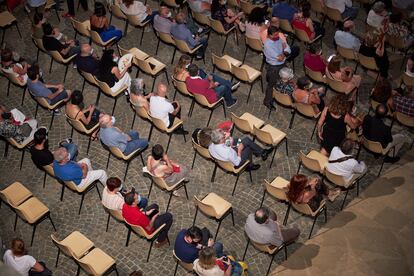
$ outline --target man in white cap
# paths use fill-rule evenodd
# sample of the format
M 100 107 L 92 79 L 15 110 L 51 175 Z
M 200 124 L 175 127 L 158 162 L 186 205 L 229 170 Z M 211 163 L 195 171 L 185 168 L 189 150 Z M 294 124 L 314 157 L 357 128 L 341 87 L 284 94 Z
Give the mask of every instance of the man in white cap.
M 334 37 L 335 42 L 338 46 L 349 49 L 352 49 L 358 52 L 361 44 L 361 41 L 351 32 L 354 26 L 354 22 L 350 20 L 346 20 L 348 21 L 345 21 L 343 27 L 343 31 L 339 30 L 336 31 Z

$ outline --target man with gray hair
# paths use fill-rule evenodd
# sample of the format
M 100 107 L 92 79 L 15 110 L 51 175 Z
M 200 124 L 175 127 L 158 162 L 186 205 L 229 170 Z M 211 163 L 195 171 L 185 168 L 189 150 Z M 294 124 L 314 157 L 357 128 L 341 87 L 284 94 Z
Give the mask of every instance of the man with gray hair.
M 293 70 L 287 67 L 283 67 L 279 72 L 280 79 L 277 82 L 275 86 L 276 91 L 281 93 L 286 94 L 292 97 L 293 92 L 296 88 L 296 83 L 295 85 Z
M 80 188 L 87 186 L 95 181 L 99 180 L 102 185 L 106 185 L 107 177 L 107 173 L 103 170 L 93 170 L 90 160 L 87 157 L 77 162 L 73 161 L 70 161 L 70 157 L 67 150 L 63 147 L 61 147 L 56 150 L 53 153 L 54 158 L 53 165 L 54 172 L 57 178 L 64 181 L 72 181 Z
M 222 129 L 217 129 L 212 131 L 211 138 L 212 142 L 209 147 L 209 151 L 213 158 L 223 161 L 230 162 L 236 167 L 242 166 L 246 161 L 250 160 L 250 164 L 247 166 L 246 170 L 250 171 L 254 170 L 258 170 L 261 166 L 258 164 L 253 164 L 252 159 L 252 155 L 261 156 L 263 161 L 265 161 L 272 150 L 272 148 L 268 149 L 263 149 L 258 145 L 253 142 L 250 138 L 246 137 L 239 139 L 233 139 L 229 133 L 225 133 Z

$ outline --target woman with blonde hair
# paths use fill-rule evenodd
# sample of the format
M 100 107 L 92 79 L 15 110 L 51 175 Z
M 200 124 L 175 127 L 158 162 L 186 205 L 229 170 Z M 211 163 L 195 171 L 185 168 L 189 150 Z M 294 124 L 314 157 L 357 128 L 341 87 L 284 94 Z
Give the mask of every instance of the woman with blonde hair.
M 179 60 L 177 64 L 174 68 L 173 73 L 173 77 L 177 80 L 181 81 L 185 81 L 186 79 L 189 75 L 189 73 L 187 69 L 188 65 L 191 63 L 191 59 L 190 56 L 186 55 L 182 55 Z
M 349 93 L 353 91 L 354 89 L 359 87 L 361 82 L 361 76 L 353 74 L 353 69 L 347 66 L 348 67 L 341 67 L 341 58 L 337 56 L 333 56 L 330 60 L 326 69 L 326 76 L 332 80 L 341 81 L 345 87 L 345 90 Z M 353 96 L 357 95 L 356 94 L 355 92 Z
M 199 251 L 199 258 L 193 262 L 193 268 L 196 273 L 201 276 L 238 276 L 243 274 L 244 269 L 247 269 L 247 265 L 245 263 L 239 262 L 234 261 L 231 256 L 224 256 L 218 259 L 216 257 L 216 250 L 212 247 L 205 247 Z

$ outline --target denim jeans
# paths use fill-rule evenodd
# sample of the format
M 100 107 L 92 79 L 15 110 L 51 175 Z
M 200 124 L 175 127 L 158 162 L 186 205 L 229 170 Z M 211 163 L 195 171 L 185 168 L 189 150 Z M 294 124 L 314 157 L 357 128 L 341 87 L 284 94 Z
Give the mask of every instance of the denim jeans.
M 66 149 L 70 156 L 70 160 L 72 161 L 76 161 L 76 159 L 78 152 L 78 148 L 76 144 L 72 143 L 70 143 L 64 142 L 60 145 Z
M 219 258 L 223 256 L 224 255 L 223 250 L 223 244 L 219 242 L 215 242 L 213 246 L 213 249 L 214 247 L 216 253 L 216 257 Z
M 205 57 L 204 56 L 204 55 L 208 45 L 208 41 L 207 37 L 202 37 L 201 39 L 200 37 L 199 43 L 195 46 L 198 46 L 200 44 L 202 45 L 197 52 L 197 56 Z
M 229 87 L 224 85 L 220 85 L 213 89 L 216 93 L 218 98 L 224 97 L 224 99 L 227 107 L 228 106 L 234 104 L 235 100 L 233 99 L 231 91 L 231 87 Z
M 345 7 L 345 9 L 343 13 L 341 14 L 342 16 L 342 18 L 347 18 L 348 16 L 350 20 L 354 20 L 357 17 L 358 13 L 358 8 L 356 7 Z
M 131 140 L 127 142 L 126 148 L 125 149 L 123 153 L 126 155 L 128 155 L 137 149 L 140 148 L 142 149 L 147 147 L 148 145 L 148 140 L 146 139 L 140 139 L 139 137 L 139 133 L 135 131 L 131 131 L 127 133 L 131 138 Z

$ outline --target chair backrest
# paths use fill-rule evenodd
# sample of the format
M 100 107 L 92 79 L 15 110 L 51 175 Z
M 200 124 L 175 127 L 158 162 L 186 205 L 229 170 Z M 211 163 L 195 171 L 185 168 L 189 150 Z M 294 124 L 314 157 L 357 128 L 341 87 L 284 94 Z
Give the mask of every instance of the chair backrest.
M 89 37 L 90 35 L 89 30 L 90 32 L 91 27 L 90 22 L 91 21 L 87 20 L 83 22 L 77 20 L 73 18 L 71 18 L 72 25 L 76 32 L 77 32 L 83 35 L 84 36 Z
M 240 2 L 240 6 L 241 10 L 245 13 L 243 14 L 249 15 L 255 6 L 256 5 L 254 5 L 250 2 L 245 0 L 241 0 Z
M 78 192 L 79 190 L 77 185 L 72 181 L 63 181 L 66 186 L 73 191 Z
M 174 87 L 182 94 L 191 97 L 193 97 L 193 93 L 192 95 L 188 90 L 185 82 L 177 80 L 172 76 L 172 80 Z
M 174 258 L 178 261 L 179 264 L 189 272 L 192 272 L 193 270 L 193 264 L 191 263 L 187 263 L 182 261 L 176 254 L 174 250 L 173 249 L 173 254 Z
M 39 104 L 40 105 L 44 108 L 47 109 L 52 109 L 52 107 L 46 99 L 47 98 L 41 97 L 35 97 L 35 99 Z
M 127 158 L 126 157 L 121 150 L 117 147 L 109 147 L 109 151 L 115 156 L 118 158 L 123 159 Z
M 200 13 L 192 11 L 192 15 L 195 21 L 202 25 L 205 25 L 210 26 L 210 22 L 207 15 Z
M 378 71 L 379 71 L 379 67 L 378 69 L 375 59 L 372 57 L 368 57 L 359 53 L 358 56 L 360 64 L 364 67 L 371 70 Z
M 106 82 L 101 81 L 96 78 L 95 79 L 95 80 L 102 92 L 108 95 L 112 96 L 113 92 L 112 90 Z
M 312 171 L 317 172 L 322 172 L 323 170 L 317 160 L 309 157 L 301 151 L 300 150 L 299 157 L 301 162 L 303 166 Z
M 395 111 L 394 114 L 395 118 L 402 124 L 408 127 L 414 127 L 414 117 L 409 116 L 400 112 Z
M 222 168 L 224 170 L 228 172 L 232 172 L 236 173 L 240 168 L 236 169 L 235 168 L 232 162 L 228 161 L 223 161 L 216 159 L 214 159 L 218 166 Z
M 194 202 L 197 207 L 205 214 L 212 217 L 216 217 L 217 215 L 217 214 L 214 208 L 211 206 L 204 203 L 200 200 L 199 200 L 197 196 L 194 195 Z
M 231 66 L 231 73 L 237 78 L 243 81 L 249 81 L 249 76 L 246 70 L 243 68 L 232 65 Z
M 94 76 L 90 73 L 80 70 L 79 71 L 79 72 L 88 82 L 93 84 L 97 86 L 98 86 L 98 85 Z
M 36 47 L 40 49 L 42 51 L 47 53 L 47 50 L 44 48 L 43 41 L 42 39 L 36 38 L 32 36 L 32 40 Z
M 287 19 L 279 19 L 280 28 L 284 31 L 290 33 L 294 33 L 294 31 L 290 23 Z
M 268 132 L 258 128 L 255 126 L 253 126 L 253 132 L 257 139 L 266 144 L 271 145 L 273 144 L 273 140 L 271 134 Z
M 99 32 L 93 31 L 95 30 L 90 30 L 90 35 L 94 43 L 95 43 L 101 46 L 105 46 L 108 42 L 104 42 L 101 37 L 98 33 Z
M 254 241 L 250 240 L 254 247 L 259 250 L 263 252 L 268 253 L 272 252 L 273 250 L 269 248 L 269 246 L 265 244 L 261 244 Z
M 341 13 L 339 10 L 332 8 L 326 6 L 326 15 L 332 20 L 336 22 L 341 22 L 343 21 Z
M 168 185 L 162 177 L 159 177 L 151 173 L 146 166 L 144 167 L 143 167 L 142 171 L 147 174 L 150 175 L 155 184 L 161 189 L 165 190 L 169 190 L 169 186 Z
M 192 139 L 192 145 L 193 147 L 196 151 L 198 153 L 203 157 L 207 159 L 212 159 L 212 158 L 207 148 L 202 147 L 202 146 L 195 142 L 193 138 Z
M 280 200 L 284 201 L 288 201 L 288 199 L 286 195 L 286 191 L 283 189 L 273 186 L 267 181 L 265 179 L 265 188 L 268 193 L 273 196 Z
M 308 76 L 313 80 L 320 83 L 326 83 L 326 79 L 321 72 L 317 71 L 314 71 L 309 68 L 305 66 L 305 72 L 307 76 Z
M 300 41 L 308 43 L 311 41 L 307 34 L 304 30 L 298 29 L 294 27 L 294 32 L 296 36 Z
M 105 211 L 107 212 L 118 221 L 123 222 L 124 222 L 124 217 L 123 219 L 122 212 L 120 210 L 116 210 L 110 209 L 106 207 L 103 205 L 102 205 Z
M 159 130 L 167 132 L 167 127 L 164 122 L 160 119 L 154 117 L 149 114 L 150 117 L 152 122 L 156 128 L 157 127 Z
M 49 51 L 49 52 L 52 56 L 55 61 L 56 59 L 56 61 L 61 63 L 65 63 L 64 59 L 61 54 L 57 51 Z
M 242 119 L 236 115 L 232 112 L 231 113 L 231 120 L 235 125 L 236 127 L 244 132 L 253 133 L 253 129 L 250 126 L 249 122 L 246 120 Z
M 319 114 L 316 114 L 315 109 L 314 111 L 313 105 L 309 104 L 299 103 L 295 103 L 295 107 L 298 112 L 305 116 L 310 117 L 316 118 Z
M 149 115 L 148 111 L 142 106 L 133 106 L 134 109 L 136 113 L 139 116 L 144 119 L 146 119 L 150 121 L 152 121 L 151 117 Z
M 73 255 L 69 247 L 64 244 L 60 241 L 58 240 L 54 234 L 49 235 L 51 236 L 52 241 L 65 255 L 70 257 L 71 256 Z
M 216 103 L 210 104 L 207 99 L 204 95 L 198 94 L 194 93 L 196 94 L 193 94 L 194 98 L 198 104 L 199 104 L 205 107 L 209 107 L 215 104 Z
M 330 171 L 326 168 L 325 169 L 325 175 L 328 180 L 338 186 L 346 186 L 347 184 L 347 183 L 343 177 L 344 176 L 338 175 Z
M 345 48 L 338 45 L 337 46 L 337 50 L 340 56 L 341 56 L 346 59 L 353 60 L 358 60 L 358 53 L 354 51 L 354 49 Z
M 294 107 L 293 101 L 291 97 L 287 94 L 282 93 L 278 91 L 273 88 L 273 98 L 280 104 L 284 106 L 290 107 Z
M 188 45 L 184 40 L 179 40 L 174 38 L 175 45 L 176 45 L 179 50 L 185 53 L 191 53 L 191 50 Z
M 292 207 L 299 212 L 305 215 L 312 216 L 313 214 L 312 210 L 308 204 L 304 203 L 297 203 L 291 202 Z
M 138 64 L 140 69 L 146 73 L 151 75 L 153 74 L 153 70 L 152 70 L 149 62 L 145 60 L 138 59 Z
M 335 80 L 329 77 L 326 78 L 327 83 L 331 89 L 337 92 L 346 94 L 346 93 L 350 92 L 349 91 L 345 85 L 343 81 Z
M 363 136 L 362 138 L 362 142 L 365 148 L 367 148 L 369 151 L 380 154 L 383 154 L 383 150 L 382 146 L 380 142 L 377 142 L 369 140 Z
M 321 1 L 319 0 L 309 0 L 309 2 L 311 6 L 311 10 L 317 13 L 325 14 L 325 7 L 323 6 Z
M 66 117 L 71 126 L 77 130 L 77 131 L 85 133 L 88 133 L 88 131 L 80 120 L 75 119 L 71 118 L 65 114 Z
M 41 167 L 50 175 L 54 177 L 55 177 L 55 175 L 54 170 L 52 165 L 48 165 Z
M 0 196 L 1 200 L 6 202 L 11 206 L 14 208 L 21 204 L 25 201 L 32 196 L 32 194 L 24 185 L 19 182 L 15 182 L 4 189 L 0 191 Z
M 403 72 L 402 77 L 402 81 L 405 85 L 410 86 L 414 86 L 414 77 L 410 76 L 405 72 Z
M 159 39 L 161 39 L 164 43 L 171 44 L 175 45 L 175 42 L 172 36 L 171 35 L 171 34 L 164 33 L 160 32 L 157 32 Z
M 405 50 L 406 48 L 406 47 L 404 39 L 406 38 L 402 37 L 398 37 L 394 36 L 386 35 L 386 42 L 388 42 L 393 48 L 401 50 Z
M 118 45 L 118 48 L 121 56 L 123 56 L 127 54 L 130 54 L 130 51 L 126 49 L 121 47 L 121 46 Z
M 142 237 L 144 237 L 149 240 L 156 235 L 164 228 L 166 224 L 165 223 L 163 224 L 158 228 L 151 234 L 148 234 L 144 229 L 144 228 L 138 225 L 134 225 L 129 223 L 125 220 L 125 223 L 129 225 L 134 232 Z
M 16 74 L 17 73 L 11 72 L 7 72 L 2 69 L 1 68 L 1 72 L 5 75 L 7 79 L 16 85 L 20 86 L 22 87 L 26 85 L 25 83 L 20 80 Z
M 231 63 L 230 63 L 224 58 L 218 56 L 213 53 L 212 54 L 212 63 L 221 70 L 226 72 L 230 72 L 231 70 Z
M 132 25 L 136 27 L 137 26 L 142 26 L 142 23 L 137 15 L 126 15 L 128 22 Z
M 109 9 L 110 11 L 115 17 L 120 18 L 126 20 L 127 20 L 127 16 L 123 13 L 119 5 L 115 4 L 113 4 L 109 6 Z
M 263 51 L 263 44 L 261 40 L 259 39 L 251 38 L 246 36 L 246 45 L 247 45 L 251 48 L 256 51 L 261 52 Z
M 222 24 L 219 20 L 214 20 L 216 19 L 209 18 L 211 28 L 216 32 L 220 34 L 222 34 L 226 33 L 226 32 Z

